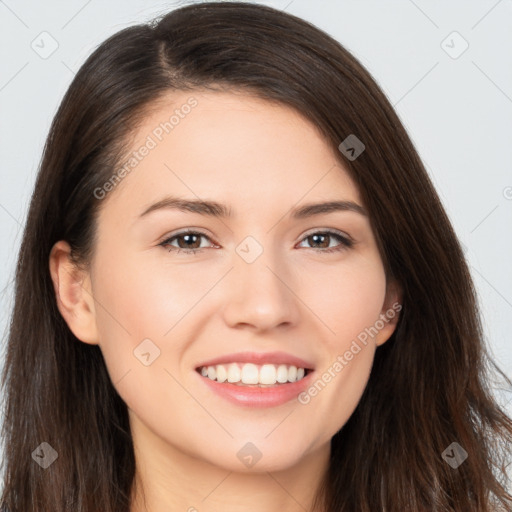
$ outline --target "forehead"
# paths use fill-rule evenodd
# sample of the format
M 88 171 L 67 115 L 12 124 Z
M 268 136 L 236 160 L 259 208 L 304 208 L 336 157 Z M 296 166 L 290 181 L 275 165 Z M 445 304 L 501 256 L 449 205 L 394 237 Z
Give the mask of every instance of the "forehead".
M 114 203 L 123 203 L 128 208 L 147 203 L 163 193 L 199 198 L 209 198 L 233 205 L 233 214 L 237 214 L 239 206 L 255 212 L 274 204 L 280 207 L 321 199 L 341 198 L 361 203 L 357 188 L 340 162 L 340 158 L 313 124 L 298 112 L 287 106 L 238 92 L 196 91 L 170 92 L 149 108 L 143 121 L 132 136 L 128 150 L 120 165 L 126 172 L 111 194 Z

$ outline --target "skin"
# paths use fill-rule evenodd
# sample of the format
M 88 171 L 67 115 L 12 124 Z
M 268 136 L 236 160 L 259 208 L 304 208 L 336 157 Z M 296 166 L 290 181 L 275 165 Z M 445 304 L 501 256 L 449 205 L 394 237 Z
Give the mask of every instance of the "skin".
M 291 219 L 290 210 L 306 203 L 348 199 L 363 206 L 357 188 L 315 127 L 294 110 L 240 93 L 187 91 L 168 95 L 153 108 L 135 134 L 130 150 L 136 150 L 162 121 L 193 96 L 199 104 L 103 199 L 93 260 L 88 271 L 76 269 L 69 261 L 69 244 L 60 240 L 51 251 L 50 268 L 60 312 L 79 341 L 100 345 L 112 382 L 128 406 L 136 456 L 137 480 L 131 512 L 145 511 L 140 490 L 144 487 L 147 510 L 155 512 L 174 510 L 239 512 L 261 510 L 272 512 L 310 510 L 314 492 L 327 468 L 331 437 L 346 423 L 356 407 L 367 384 L 376 348 L 387 340 L 394 331 L 398 317 L 388 321 L 307 405 L 293 400 L 280 406 L 258 409 L 235 405 L 211 392 L 195 375 L 195 366 L 218 355 L 247 350 L 263 352 L 281 350 L 313 362 L 319 378 L 348 348 L 360 333 L 372 325 L 401 298 L 399 286 L 387 280 L 368 217 L 352 211 L 338 211 L 300 220 Z M 214 200 L 232 207 L 233 218 L 222 219 L 162 208 L 139 219 L 141 212 L 170 193 L 185 198 Z M 159 242 L 188 227 L 206 233 L 192 246 L 204 248 L 197 254 L 171 252 Z M 327 229 L 338 230 L 354 239 L 354 246 L 326 254 L 325 247 L 341 247 L 335 236 L 315 242 L 311 235 Z M 134 349 L 147 337 L 160 349 L 160 356 L 147 367 L 134 356 Z M 235 250 L 248 235 L 257 240 L 264 252 L 250 265 Z M 249 441 L 263 454 L 255 465 L 247 468 L 236 454 Z M 171 242 L 174 247 L 187 247 L 182 237 Z

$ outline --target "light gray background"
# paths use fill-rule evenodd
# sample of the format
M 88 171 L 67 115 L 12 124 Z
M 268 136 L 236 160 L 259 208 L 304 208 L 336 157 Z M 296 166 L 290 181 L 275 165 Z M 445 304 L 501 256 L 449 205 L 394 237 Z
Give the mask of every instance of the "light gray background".
M 354 54 L 373 75 L 396 109 L 424 161 L 458 235 L 464 245 L 481 303 L 487 340 L 493 355 L 508 375 L 512 375 L 512 149 L 512 0 L 453 1 L 399 0 L 394 1 L 344 0 L 276 0 L 260 2 L 302 17 L 328 32 Z M 25 218 L 43 146 L 53 115 L 75 72 L 95 47 L 110 35 L 127 26 L 144 21 L 187 2 L 161 2 L 126 0 L 102 1 L 98 0 L 34 1 L 0 0 L 0 174 L 0 328 L 4 350 L 8 320 L 13 300 L 13 273 Z M 500 400 L 512 414 L 512 390 L 499 392 Z M 54 44 L 59 45 L 52 55 L 44 55 Z M 470 45 L 459 57 L 465 43 Z

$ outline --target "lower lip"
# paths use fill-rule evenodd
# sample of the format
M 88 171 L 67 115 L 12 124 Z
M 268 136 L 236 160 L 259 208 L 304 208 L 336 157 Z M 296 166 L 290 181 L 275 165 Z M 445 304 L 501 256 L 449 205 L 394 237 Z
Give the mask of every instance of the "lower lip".
M 196 371 L 199 377 L 211 390 L 232 403 L 239 405 L 255 408 L 260 408 L 278 406 L 295 399 L 310 385 L 314 372 L 312 371 L 299 381 L 285 384 L 279 384 L 274 387 L 268 387 L 262 388 L 258 387 L 240 386 L 228 383 L 220 383 L 203 376 Z

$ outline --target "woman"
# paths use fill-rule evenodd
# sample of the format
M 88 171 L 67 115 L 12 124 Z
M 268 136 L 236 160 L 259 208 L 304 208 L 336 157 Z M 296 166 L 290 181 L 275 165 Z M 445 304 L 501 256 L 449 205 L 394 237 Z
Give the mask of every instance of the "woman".
M 393 109 L 368 72 L 339 43 L 303 20 L 262 5 L 228 2 L 182 7 L 154 23 L 124 29 L 99 46 L 78 72 L 54 118 L 35 187 L 18 262 L 15 301 L 3 380 L 6 397 L 4 511 L 146 511 L 180 510 L 449 511 L 512 510 L 512 496 L 506 492 L 505 462 L 512 435 L 512 423 L 489 391 L 490 365 L 507 379 L 486 352 L 472 280 L 459 243 L 421 161 Z

